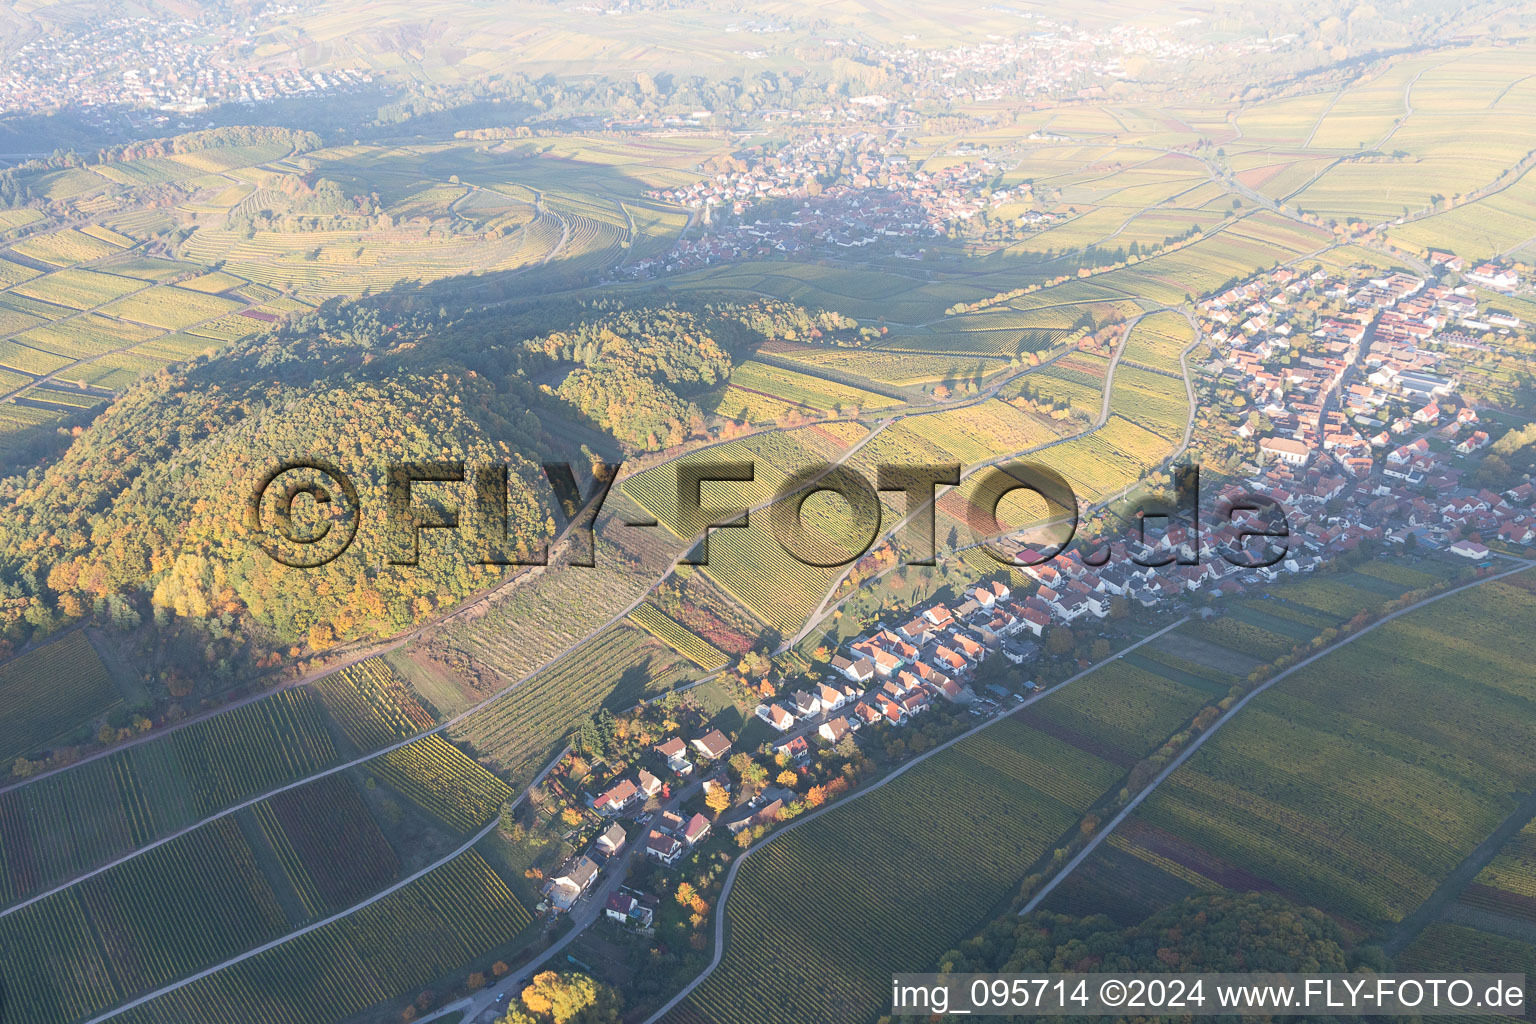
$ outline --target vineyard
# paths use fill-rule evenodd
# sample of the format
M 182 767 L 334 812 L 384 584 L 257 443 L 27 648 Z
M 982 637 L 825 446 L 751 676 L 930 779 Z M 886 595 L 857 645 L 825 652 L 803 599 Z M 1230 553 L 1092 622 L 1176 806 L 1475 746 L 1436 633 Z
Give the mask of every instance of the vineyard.
M 269 790 L 330 765 L 336 755 L 324 724 L 321 704 L 309 690 L 294 688 L 205 720 L 193 727 L 177 731 L 170 738 L 200 814 L 208 814 L 255 794 Z
M 1170 448 L 1182 439 L 1190 409 L 1186 388 L 1182 380 L 1121 362 L 1116 371 L 1111 392 L 1111 407 L 1115 412 L 1169 442 Z
M 24 993 L 20 1005 L 31 1007 L 25 1019 L 43 1024 L 72 1020 L 212 964 L 283 932 L 288 925 L 271 889 L 257 867 L 250 848 L 232 821 L 224 818 L 0 919 L 0 937 L 8 953 L 0 967 L 8 995 Z M 95 1006 L 80 1002 L 81 978 L 59 962 L 67 956 L 74 970 L 99 977 L 100 984 L 82 986 Z M 100 951 L 81 944 L 81 935 L 93 932 L 100 939 Z
M 1122 359 L 1178 373 L 1180 355 L 1194 338 L 1194 333 L 1188 321 L 1178 312 L 1166 311 L 1147 315 L 1137 322 L 1126 341 Z
M 825 379 L 756 361 L 749 360 L 738 365 L 732 373 L 730 381 L 733 386 L 766 394 L 786 402 L 824 412 L 836 412 L 853 409 L 880 409 L 900 404 L 892 398 Z
M 1110 785 L 1117 771 L 1062 744 L 1046 751 L 1047 737 L 1009 722 L 988 729 L 1006 733 L 983 744 L 964 743 L 932 758 L 893 783 L 772 842 L 743 862 L 726 909 L 731 939 L 721 964 L 679 1008 L 685 1014 L 693 1005 L 716 1024 L 797 1024 L 806 1020 L 862 1020 L 887 1003 L 891 970 L 924 970 L 1015 885 L 1030 863 L 1075 822 L 1098 784 Z M 869 848 L 871 835 L 882 839 L 879 856 L 851 858 L 850 851 Z M 800 881 L 816 878 L 819 898 L 807 901 Z M 1070 805 L 1042 790 L 1051 790 L 1076 801 Z
M 651 468 L 626 479 L 619 485 L 621 492 L 639 504 L 675 534 L 686 540 L 692 540 L 679 522 L 677 499 L 679 469 L 691 463 L 714 464 L 738 462 L 752 463 L 754 470 L 754 480 L 738 484 L 737 500 L 751 506 L 768 500 L 792 474 L 829 460 L 827 439 L 812 432 L 817 428 L 809 427 L 787 432 L 762 433 L 684 455 L 663 465 Z
M 437 723 L 401 677 L 382 658 L 374 657 L 344 668 L 318 681 L 313 687 L 332 719 L 352 743 L 361 751 L 373 750 L 429 729 Z
M 251 848 L 232 819 L 223 818 L 80 883 L 80 898 L 101 941 L 123 997 L 134 996 L 217 962 L 285 931 L 288 923 L 267 880 L 257 866 Z
M 500 686 L 525 685 L 524 676 L 576 645 L 584 642 L 611 617 L 642 596 L 655 579 L 642 569 L 612 569 L 603 567 L 600 555 L 599 567 L 549 572 L 533 577 L 500 598 L 485 615 L 474 621 L 457 624 L 442 633 L 445 644 L 469 653 L 478 661 L 494 670 L 502 681 Z M 674 544 L 663 530 L 618 529 L 629 539 L 664 539 Z M 433 700 L 443 710 L 442 698 L 434 692 Z M 667 562 L 677 552 L 668 549 Z
M 14 293 L 78 310 L 82 310 L 104 304 L 143 287 L 144 282 L 79 268 L 67 268 L 13 286 Z
M 641 604 L 628 618 L 703 669 L 711 670 L 721 668 L 727 660 L 723 653 L 651 604 Z
M 725 956 L 716 970 L 666 1020 L 678 1024 L 697 1014 L 718 1024 L 794 1024 L 810 1020 L 863 1020 L 887 1006 L 891 971 L 926 970 L 1000 900 L 1012 895 L 1030 865 L 1118 782 L 1127 765 L 1148 754 L 1204 702 L 1202 695 L 1114 664 L 918 765 L 887 785 L 768 843 L 742 864 L 726 910 L 730 931 Z M 818 898 L 807 901 L 797 880 L 817 878 Z M 848 852 L 877 842 L 880 856 L 850 858 Z
M 308 689 L 289 689 L 209 719 L 201 720 L 164 738 L 130 747 L 0 794 L 0 824 L 7 841 L 0 845 L 0 900 L 10 903 L 190 824 L 225 807 L 330 766 L 336 759 L 319 703 Z
M 0 665 L 0 764 L 8 764 L 19 755 L 26 754 L 76 728 L 86 726 L 122 701 L 103 663 L 83 631 L 74 631 L 54 642 Z
M 1185 627 L 1189 634 L 1216 644 L 1249 654 L 1264 661 L 1272 661 L 1291 652 L 1297 643 L 1296 638 L 1272 631 L 1253 624 L 1232 614 L 1192 623 Z
M 119 251 L 117 245 L 70 228 L 53 234 L 33 236 L 14 244 L 11 248 L 18 253 L 57 267 L 68 267 L 76 264 L 110 255 Z
M 967 466 L 1040 446 L 1061 436 L 1061 425 L 1018 410 L 995 399 L 972 406 L 912 417 L 891 428 L 889 433 L 903 435 L 914 449 L 927 445 L 930 451 L 929 461 L 956 460 Z
M 1522 973 L 1527 977 L 1526 1005 L 1529 1006 L 1533 988 L 1531 979 L 1536 976 L 1536 944 L 1468 927 L 1445 923 L 1436 923 L 1429 926 L 1395 958 L 1395 965 L 1400 971 L 1436 975 L 1477 972 L 1505 974 Z M 1528 1020 L 1528 1014 L 1493 1018 L 1483 1017 L 1478 1019 Z
M 399 860 L 350 780 L 340 772 L 278 794 L 254 806 L 253 812 L 263 835 L 276 854 L 308 917 L 317 917 L 352 904 L 385 887 L 399 873 Z
M 438 734 L 433 734 L 369 760 L 367 770 L 432 816 L 458 832 L 470 833 L 491 820 L 513 791 L 508 786 Z
M 1493 859 L 1460 894 L 1457 903 L 1477 911 L 1515 919 L 1536 927 L 1536 822 L 1530 822 L 1506 842 Z
M 1102 429 L 1064 442 L 1043 453 L 1041 460 L 1062 474 L 1072 486 L 1080 501 L 1094 502 L 1139 482 L 1154 467 L 1171 453 L 1172 447 L 1168 441 L 1117 415 L 1112 415 Z
M 1135 816 L 1248 877 L 1261 879 L 1296 899 L 1372 929 L 1394 922 L 1421 903 L 1449 871 L 1510 812 L 1515 795 L 1536 785 L 1536 770 L 1520 753 L 1536 738 L 1536 717 L 1529 713 L 1531 640 L 1507 625 L 1528 614 L 1535 600 L 1517 585 L 1489 584 L 1388 624 L 1291 677 L 1245 710 L 1149 798 Z M 1190 857 L 1184 866 L 1200 871 L 1199 858 Z
M 1092 686 L 1071 687 L 1022 712 L 1019 717 L 1037 729 L 1103 759 L 1119 765 L 1127 765 L 1183 726 L 1211 696 L 1198 689 L 1168 680 L 1121 659 L 1095 671 Z
M 609 630 L 552 664 L 473 715 L 454 730 L 455 736 L 471 744 L 478 756 L 520 783 L 531 775 L 579 723 L 604 706 L 614 713 L 632 706 L 645 698 L 670 690 L 694 674 L 693 667 L 657 641 L 635 629 L 621 626 Z
M 1006 360 L 997 356 L 967 356 L 879 350 L 830 346 L 783 346 L 771 350 L 776 354 L 811 365 L 896 385 L 979 379 L 1008 368 Z
M 768 526 L 766 512 L 748 528 L 713 531 L 709 541 L 709 562 L 705 570 L 709 576 L 762 621 L 786 636 L 797 630 L 827 595 L 843 568 L 809 565 L 782 547 Z
M 416 992 L 442 977 L 510 945 L 531 923 L 530 913 L 476 851 L 470 851 L 362 909 L 120 1014 L 121 1024 L 182 1024 L 194 1020 L 202 1024 L 336 1024 L 373 1005 Z
M 204 320 L 213 319 L 240 308 L 244 303 L 218 296 L 165 285 L 159 285 L 119 300 L 102 310 L 108 315 L 169 330 L 179 330 Z

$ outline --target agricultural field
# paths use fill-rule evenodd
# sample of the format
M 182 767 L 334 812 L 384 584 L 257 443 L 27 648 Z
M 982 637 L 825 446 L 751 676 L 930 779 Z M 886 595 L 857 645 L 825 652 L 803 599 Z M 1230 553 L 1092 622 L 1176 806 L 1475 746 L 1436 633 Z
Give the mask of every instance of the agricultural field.
M 181 1024 L 189 1019 L 208 1024 L 337 1024 L 366 1008 L 420 990 L 439 978 L 512 946 L 531 922 L 530 913 L 478 852 L 471 850 L 366 907 L 120 1014 L 122 1024 Z
M 434 716 L 425 708 L 404 679 L 384 659 L 375 657 L 341 669 L 316 682 L 313 687 L 333 721 L 359 751 L 369 751 L 412 736 L 431 728 L 437 723 Z
M 970 356 L 955 354 L 927 353 L 878 349 L 772 343 L 771 349 L 766 343 L 763 349 L 775 355 L 814 367 L 849 374 L 892 385 L 906 385 L 982 379 L 1009 368 L 1008 360 L 999 356 Z
M 545 572 L 512 589 L 480 618 L 445 629 L 437 646 L 468 653 L 487 671 L 485 679 L 474 681 L 459 679 L 457 692 L 438 687 L 426 695 L 441 714 L 455 713 L 508 687 L 522 687 L 528 676 L 565 652 L 587 642 L 609 618 L 624 611 L 631 602 L 641 600 L 656 577 L 636 570 L 604 568 L 600 567 Z M 667 531 L 614 527 L 624 540 L 649 542 L 661 546 L 668 562 L 681 548 Z M 598 544 L 613 543 L 604 539 L 605 530 L 598 530 Z
M 320 703 L 307 689 L 290 689 L 157 738 L 0 793 L 0 820 L 8 841 L 0 847 L 0 901 L 9 904 L 198 821 L 231 805 L 333 765 L 336 756 Z
M 926 446 L 930 452 L 930 461 L 956 460 L 966 467 L 999 457 L 1035 448 L 1060 438 L 1064 431 L 1060 424 L 1017 409 L 1001 401 L 991 400 L 961 408 L 914 416 L 891 428 L 892 440 L 919 448 Z
M 865 1019 L 887 1004 L 890 971 L 929 969 L 937 956 L 1016 889 L 1035 857 L 1045 852 L 1118 782 L 1126 768 L 1182 727 L 1208 696 L 1113 664 L 932 757 L 882 788 L 793 829 L 763 846 L 743 863 L 725 911 L 730 927 L 725 958 L 711 976 L 666 1019 L 683 1023 L 696 1014 L 719 1024 Z M 820 878 L 819 900 L 797 899 L 790 878 Z M 880 857 L 849 858 L 846 851 L 879 843 Z M 898 890 L 905 895 L 895 903 L 881 895 Z
M 1146 315 L 1136 323 L 1125 343 L 1121 360 L 1162 371 L 1178 373 L 1180 355 L 1195 339 L 1193 327 L 1181 314 L 1169 310 Z
M 122 698 L 101 659 L 83 631 L 76 630 L 47 645 L 0 664 L 0 763 L 9 764 L 16 758 L 90 723 L 122 702 Z
M 288 924 L 246 841 L 232 821 L 224 818 L 0 919 L 8 954 L 1 969 L 8 994 L 33 1010 L 27 1020 L 62 1022 L 80 1018 L 78 979 L 59 972 L 58 955 L 65 951 L 78 958 L 76 970 L 99 970 L 102 986 L 91 994 L 101 1001 L 94 1010 L 152 989 L 283 932 Z M 100 952 L 71 949 L 78 927 L 89 928 L 100 940 Z
M 143 282 L 78 268 L 68 268 L 35 278 L 13 287 L 15 293 L 78 310 L 97 307 L 144 287 Z
M 14 251 L 20 254 L 57 267 L 66 267 L 112 255 L 122 250 L 123 246 L 85 233 L 73 228 L 51 234 L 31 236 L 10 246 Z
M 511 796 L 512 790 L 499 779 L 438 734 L 431 734 L 402 747 L 386 752 L 368 762 L 367 771 L 451 829 L 466 834 L 472 832 L 493 818 L 502 804 Z
M 616 712 L 675 687 L 698 674 L 696 667 L 642 631 L 622 625 L 612 628 L 554 663 L 475 713 L 452 731 L 455 738 L 467 742 L 478 756 L 501 773 L 522 785 L 555 752 L 555 748 L 584 720 L 601 708 Z
M 118 318 L 171 330 L 180 330 L 205 320 L 215 319 L 242 307 L 242 302 L 173 286 L 161 285 L 128 297 L 106 307 L 102 313 Z
M 754 479 L 739 484 L 738 499 L 750 507 L 768 501 L 791 476 L 820 463 L 835 460 L 838 449 L 845 446 L 820 428 L 808 427 L 795 430 L 763 433 L 713 446 L 625 478 L 617 488 L 659 520 L 669 531 L 687 542 L 695 539 L 680 521 L 677 501 L 678 469 L 694 460 L 708 464 L 747 462 L 754 466 Z
M 630 621 L 653 635 L 701 668 L 708 670 L 718 669 L 726 663 L 726 656 L 706 641 L 651 604 L 643 604 L 628 616 Z
M 1255 700 L 1150 797 L 1131 819 L 1123 854 L 1170 858 L 1185 881 L 1243 889 L 1276 889 L 1303 904 L 1318 906 L 1362 931 L 1379 933 L 1417 907 L 1461 860 L 1513 810 L 1517 794 L 1531 790 L 1536 776 L 1517 754 L 1536 734 L 1529 673 L 1520 668 L 1532 657 L 1529 638 L 1507 627 L 1536 606 L 1527 578 L 1478 586 L 1384 625 L 1306 668 Z M 1073 905 L 1081 909 L 1092 902 L 1080 886 Z
M 297 896 L 307 918 L 315 918 L 351 905 L 382 889 L 399 875 L 400 862 L 351 780 L 341 772 L 277 794 L 251 808 L 261 833 L 279 861 L 284 876 Z
M 765 395 L 783 402 L 822 412 L 841 412 L 859 409 L 879 409 L 899 404 L 896 400 L 873 392 L 852 387 L 819 377 L 752 360 L 737 365 L 729 380 L 733 387 Z

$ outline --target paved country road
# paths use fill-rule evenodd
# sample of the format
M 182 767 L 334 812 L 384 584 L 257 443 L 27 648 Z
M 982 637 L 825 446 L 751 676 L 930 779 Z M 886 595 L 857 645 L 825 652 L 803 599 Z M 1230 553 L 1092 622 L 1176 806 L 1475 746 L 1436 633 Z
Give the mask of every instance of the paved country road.
M 1221 717 L 1203 732 L 1178 755 L 1112 819 L 1098 831 L 1079 853 L 1075 856 L 1028 901 L 1019 913 L 1026 914 L 1037 908 L 1052 891 L 1093 853 L 1104 840 L 1163 782 L 1191 757 L 1214 734 L 1257 696 L 1298 671 L 1309 666 L 1324 657 L 1404 615 L 1466 590 L 1525 571 L 1536 564 L 1530 560 L 1512 559 L 1521 563 L 1515 568 L 1481 578 L 1431 596 L 1379 619 L 1282 671 L 1255 688 L 1238 701 Z
M 860 788 L 837 802 L 825 805 L 799 817 L 760 840 L 735 859 L 728 872 L 715 908 L 715 931 L 713 956 L 709 965 L 685 987 L 646 1020 L 644 1024 L 654 1024 L 685 998 L 714 971 L 722 959 L 727 935 L 725 907 L 740 867 L 752 855 L 789 833 L 831 811 L 839 809 L 882 788 L 932 757 L 969 738 L 1044 698 L 1070 686 L 1101 668 L 1178 627 L 1189 619 L 1185 616 L 1055 685 L 1034 695 L 1002 714 L 997 715 L 920 755 L 866 787 Z

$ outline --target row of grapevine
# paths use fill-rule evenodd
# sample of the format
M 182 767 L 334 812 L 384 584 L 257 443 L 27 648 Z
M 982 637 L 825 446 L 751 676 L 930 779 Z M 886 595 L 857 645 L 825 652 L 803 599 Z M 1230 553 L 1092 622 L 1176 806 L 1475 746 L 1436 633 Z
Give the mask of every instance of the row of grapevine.
M 337 758 L 320 703 L 309 689 L 289 689 L 178 730 L 166 737 L 133 746 L 0 794 L 0 826 L 6 841 L 0 844 L 0 902 L 9 903 L 64 880 L 241 801 L 334 765 Z
M 0 665 L 0 764 L 9 765 L 12 759 L 52 740 L 69 729 L 87 724 L 119 703 L 121 699 L 102 661 L 82 631 L 74 631 L 54 642 Z
M 7 950 L 0 967 L 9 1008 L 26 1008 L 16 1019 L 43 1024 L 74 1020 L 220 961 L 282 933 L 289 925 L 239 828 L 227 817 L 0 918 L 0 946 Z
M 1534 598 L 1524 588 L 1493 582 L 1389 623 L 1292 676 L 1254 702 L 1145 802 L 1135 818 L 1167 832 L 1253 884 L 1280 888 L 1299 900 L 1369 929 L 1391 924 L 1418 906 L 1508 814 L 1516 795 L 1536 786 L 1536 768 L 1520 753 L 1536 742 L 1536 717 L 1528 710 L 1536 695 L 1527 665 L 1534 653 L 1526 634 L 1509 626 L 1528 615 Z M 1491 867 L 1474 885 L 1506 890 L 1515 905 L 1528 855 L 1515 844 L 1502 868 Z M 1327 580 L 1309 581 L 1308 602 L 1322 604 Z M 1236 642 L 1250 647 L 1254 637 L 1246 630 Z
M 335 773 L 298 788 L 282 792 L 253 807 L 259 825 L 310 917 L 346 907 L 383 888 L 399 874 L 399 860 L 353 784 L 345 774 Z
M 339 728 L 361 750 L 368 751 L 417 734 L 431 728 L 437 723 L 404 681 L 382 657 L 373 657 L 342 669 L 317 682 L 314 688 Z
M 639 700 L 671 688 L 694 673 L 692 667 L 661 644 L 628 626 L 610 629 L 473 714 L 454 733 L 473 746 L 478 756 L 505 772 L 518 776 L 530 775 L 535 764 L 543 762 L 576 725 L 604 706 L 615 713 L 636 704 Z
M 437 733 L 373 758 L 368 764 L 369 770 L 425 811 L 451 828 L 464 833 L 473 831 L 492 819 L 512 793 L 512 789 Z
M 123 1024 L 314 1024 L 335 1024 L 369 1007 L 416 991 L 513 942 L 531 922 L 531 915 L 478 853 L 472 850 L 358 911 L 127 1011 L 119 1017 Z
M 656 637 L 700 667 L 706 669 L 719 669 L 726 661 L 726 655 L 651 604 L 642 604 L 629 615 L 630 620 Z

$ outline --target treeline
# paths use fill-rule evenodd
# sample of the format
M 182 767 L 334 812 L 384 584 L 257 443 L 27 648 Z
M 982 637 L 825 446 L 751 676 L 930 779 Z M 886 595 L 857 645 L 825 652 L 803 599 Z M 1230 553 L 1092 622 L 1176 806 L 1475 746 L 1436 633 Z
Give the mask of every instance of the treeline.
M 988 924 L 978 935 L 940 957 L 939 971 L 949 973 L 1113 972 L 1118 973 L 1233 973 L 1266 972 L 1342 973 L 1385 966 L 1385 959 L 1375 947 L 1355 948 L 1337 923 L 1317 909 L 1301 907 L 1270 893 L 1202 893 L 1188 898 L 1133 925 L 1122 927 L 1106 916 L 1074 917 L 1043 911 L 1020 917 L 1012 914 Z
M 228 126 L 192 132 L 174 137 L 132 142 L 83 155 L 72 149 L 56 149 L 46 157 L 29 159 L 0 172 L 0 208 L 12 209 L 41 204 L 44 200 L 34 194 L 25 179 L 29 176 L 65 169 L 192 153 L 208 149 L 276 143 L 292 147 L 296 154 L 317 148 L 323 143 L 317 133 L 270 126 Z
M 417 567 L 396 566 L 382 510 L 389 465 L 452 459 L 509 466 L 508 549 L 527 556 L 557 531 L 558 518 L 539 464 L 553 460 L 589 465 L 594 445 L 605 455 L 666 447 L 709 430 L 694 398 L 726 379 L 738 355 L 764 339 L 766 329 L 850 330 L 849 323 L 774 301 L 548 302 L 519 310 L 423 307 L 418 296 L 401 291 L 358 301 L 334 300 L 232 347 L 139 382 L 89 425 L 54 464 L 0 482 L 0 502 L 12 511 L 0 524 L 0 648 L 12 648 L 85 618 L 116 626 L 140 648 L 166 691 L 219 692 L 249 668 L 356 638 L 397 631 L 498 581 L 504 569 L 479 564 L 467 538 L 432 532 Z M 305 570 L 286 569 L 263 554 L 244 522 L 244 504 L 265 471 L 285 460 L 318 457 L 332 463 L 353 479 L 365 510 L 353 547 L 328 566 Z M 422 488 L 417 503 L 439 499 L 445 507 L 468 500 L 432 486 Z
M 273 201 L 277 209 L 263 208 L 247 213 L 235 211 L 228 215 L 226 225 L 229 230 L 246 233 L 280 227 L 299 229 L 325 227 L 337 217 L 378 218 L 382 212 L 378 193 L 350 194 L 338 182 L 314 173 L 282 175 L 266 186 L 268 193 L 282 197 Z
M 107 163 L 185 154 L 210 149 L 275 144 L 291 147 L 298 154 L 319 148 L 322 144 L 322 138 L 315 132 L 272 126 L 234 125 L 195 131 L 173 137 L 138 141 L 98 150 L 92 163 Z

